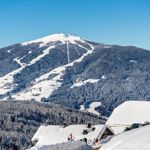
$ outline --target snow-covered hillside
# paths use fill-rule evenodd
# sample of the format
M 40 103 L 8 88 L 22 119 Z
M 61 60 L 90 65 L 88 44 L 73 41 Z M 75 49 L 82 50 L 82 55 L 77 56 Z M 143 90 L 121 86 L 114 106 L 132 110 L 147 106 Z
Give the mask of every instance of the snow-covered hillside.
M 92 47 L 90 49 L 86 49 L 88 48 L 81 46 L 83 45 L 78 45 L 83 48 L 84 48 L 87 52 L 77 59 L 72 62 L 68 62 L 68 64 L 64 65 L 61 66 L 54 69 L 48 73 L 45 74 L 36 79 L 35 82 L 32 83 L 32 87 L 30 87 L 19 93 L 12 95 L 12 98 L 16 100 L 29 100 L 34 99 L 38 101 L 39 101 L 43 98 L 47 98 L 56 90 L 61 86 L 62 82 L 62 78 L 66 69 L 69 67 L 73 66 L 76 62 L 77 63 L 81 62 L 84 58 L 85 57 L 93 52 L 93 48 L 91 44 L 90 46 Z M 50 74 L 55 76 L 51 79 L 49 79 Z M 72 40 L 71 42 L 73 42 Z
M 74 35 L 59 33 L 60 34 L 55 34 L 35 40 L 23 43 L 22 42 L 22 46 L 29 46 L 34 44 L 38 44 L 40 48 L 43 47 L 44 49 L 42 53 L 36 57 L 26 64 L 27 63 L 21 63 L 23 57 L 19 59 L 20 58 L 14 58 L 14 60 L 17 64 L 21 66 L 21 67 L 11 72 L 5 76 L 0 78 L 0 85 L 1 91 L 0 89 L 0 94 L 6 94 L 12 90 L 17 85 L 13 83 L 13 77 L 19 73 L 21 73 L 21 71 L 27 67 L 29 67 L 37 63 L 45 57 L 49 55 L 51 50 L 55 49 L 56 47 L 56 50 L 58 46 L 65 45 L 66 48 L 67 62 L 64 66 L 63 64 L 53 69 L 47 73 L 43 74 L 35 79 L 36 80 L 32 81 L 32 86 L 31 86 L 20 92 L 17 92 L 17 94 L 12 94 L 12 98 L 16 100 L 29 100 L 34 99 L 40 102 L 41 98 L 48 98 L 51 94 L 53 91 L 57 90 L 57 88 L 61 86 L 62 82 L 63 81 L 61 81 L 65 71 L 67 68 L 72 66 L 76 63 L 80 63 L 84 58 L 93 52 L 94 48 L 92 44 L 88 44 L 86 41 L 79 37 Z M 73 50 L 77 53 L 78 57 L 78 58 L 73 61 L 71 61 L 72 46 L 73 46 Z M 84 50 L 86 52 L 82 54 L 81 54 L 80 49 Z M 54 76 L 53 78 L 49 79 L 49 76 Z M 30 54 L 34 53 L 31 51 L 29 51 L 29 55 Z M 8 97 L 3 98 L 7 100 Z M 63 48 L 62 51 L 64 51 Z
M 124 133 L 118 135 L 112 138 L 111 141 L 104 145 L 100 150 L 150 150 L 150 141 L 149 143 L 150 137 L 150 126 L 146 126 L 144 127 L 140 127 L 142 128 L 131 130 L 133 131 L 128 131 Z
M 85 108 L 85 106 L 83 105 L 80 106 L 80 111 L 81 111 L 85 112 L 83 111 L 88 112 L 95 114 L 99 116 L 101 114 L 99 112 L 95 110 L 96 108 L 101 106 L 101 102 L 92 102 L 89 106 L 89 108 Z
M 107 125 L 112 126 L 112 127 L 116 134 L 121 132 L 127 127 L 133 124 L 134 123 L 143 123 L 147 121 L 149 121 L 150 123 L 150 102 L 148 101 L 127 101 L 123 103 L 116 108 L 114 110 L 112 114 L 109 118 L 107 122 L 106 123 Z

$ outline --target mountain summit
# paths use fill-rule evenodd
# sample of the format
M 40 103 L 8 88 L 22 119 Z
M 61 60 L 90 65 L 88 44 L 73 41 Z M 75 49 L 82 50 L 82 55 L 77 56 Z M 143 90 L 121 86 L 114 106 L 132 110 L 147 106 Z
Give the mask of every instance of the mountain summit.
M 57 33 L 58 34 L 53 34 L 39 39 L 23 43 L 23 45 L 26 45 L 36 43 L 42 43 L 46 45 L 47 44 L 51 42 L 58 42 L 58 41 L 62 43 L 71 42 L 69 43 L 75 44 L 76 42 L 77 41 L 84 42 L 84 40 L 81 40 L 83 39 L 79 37 L 71 34 Z
M 109 115 L 115 107 L 124 101 L 132 99 L 133 100 L 140 99 L 150 100 L 150 72 L 149 68 L 150 64 L 150 51 L 131 46 L 121 47 L 123 46 L 100 44 L 86 40 L 74 35 L 59 33 L 61 34 L 55 34 L 35 40 L 19 44 L 13 45 L 0 49 L 0 62 L 1 66 L 0 71 L 0 100 L 7 100 L 11 99 L 16 100 L 24 100 L 49 101 L 74 108 L 79 109 L 81 105 L 87 107 L 94 101 L 99 101 L 102 103 L 98 110 L 105 115 Z

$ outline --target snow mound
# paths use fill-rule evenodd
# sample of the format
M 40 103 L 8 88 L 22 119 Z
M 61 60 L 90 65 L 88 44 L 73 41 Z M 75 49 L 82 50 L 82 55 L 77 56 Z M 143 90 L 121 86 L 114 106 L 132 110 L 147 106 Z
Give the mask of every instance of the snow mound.
M 123 131 L 126 127 L 132 125 L 134 123 L 143 123 L 147 121 L 149 121 L 150 123 L 150 102 L 146 101 L 127 101 L 116 107 L 106 123 L 107 125 L 112 126 L 112 129 L 116 132 L 114 133 L 119 133 Z
M 73 140 L 72 142 L 62 143 L 63 144 L 50 145 L 40 146 L 36 146 L 30 149 L 31 150 L 62 150 L 63 147 L 63 150 L 91 150 L 91 146 L 87 145 L 83 142 L 79 141 L 74 142 Z
M 144 126 L 146 127 L 142 127 L 138 129 L 134 129 L 134 130 L 123 133 L 116 136 L 111 139 L 111 141 L 104 145 L 100 150 L 150 150 L 150 141 L 149 143 L 150 137 L 150 126 Z

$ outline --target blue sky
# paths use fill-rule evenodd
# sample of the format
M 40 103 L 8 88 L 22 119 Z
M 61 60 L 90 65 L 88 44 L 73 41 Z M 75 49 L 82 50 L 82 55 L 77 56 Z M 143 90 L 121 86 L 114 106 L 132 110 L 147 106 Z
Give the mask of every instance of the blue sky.
M 145 48 L 150 50 L 150 0 L 0 0 L 0 47 L 2 47 L 16 43 L 23 42 L 39 38 L 48 35 L 61 32 L 66 33 L 75 34 L 83 37 L 87 39 L 103 43 L 111 44 L 128 45 L 133 45 Z

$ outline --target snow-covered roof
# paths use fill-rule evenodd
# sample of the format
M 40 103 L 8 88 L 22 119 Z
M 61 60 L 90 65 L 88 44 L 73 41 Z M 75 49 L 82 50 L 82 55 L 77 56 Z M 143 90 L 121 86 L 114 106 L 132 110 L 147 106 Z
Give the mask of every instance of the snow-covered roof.
M 113 137 L 110 141 L 111 142 L 109 142 L 103 146 L 100 150 L 149 150 L 150 148 L 150 141 L 149 143 L 150 137 L 150 126 L 147 126 L 143 127 L 129 131 L 123 133 Z
M 64 128 L 63 126 L 55 125 L 49 125 L 47 126 L 43 125 L 39 127 L 39 128 L 32 139 L 32 141 L 37 140 L 38 140 L 37 144 L 35 145 L 53 145 L 55 144 L 67 142 L 68 140 L 69 135 L 72 134 L 73 138 L 76 141 L 84 138 L 88 138 L 87 139 L 89 143 L 94 141 L 94 139 L 99 138 L 103 135 L 102 134 L 105 130 L 107 126 L 105 125 L 101 125 L 101 124 L 100 125 L 96 125 L 92 126 L 96 128 L 95 129 L 93 132 L 91 129 L 87 128 L 87 125 L 71 125 Z M 84 129 L 90 130 L 88 134 L 84 135 L 82 133 Z
M 146 101 L 127 101 L 116 107 L 106 123 L 107 125 L 112 126 L 112 128 L 115 132 L 116 133 L 122 132 L 126 127 L 134 123 L 144 123 L 146 121 L 150 121 L 150 102 Z

